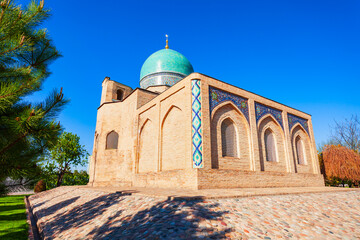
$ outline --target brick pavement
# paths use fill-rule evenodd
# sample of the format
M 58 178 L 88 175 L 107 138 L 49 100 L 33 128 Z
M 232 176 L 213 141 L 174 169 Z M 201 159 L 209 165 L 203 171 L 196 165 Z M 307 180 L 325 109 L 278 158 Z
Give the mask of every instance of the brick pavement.
M 114 192 L 105 192 L 89 188 L 69 187 L 62 187 L 28 197 L 38 220 L 38 225 L 42 234 L 45 239 L 210 239 L 220 239 L 224 238 L 237 239 L 360 239 L 360 191 L 352 191 L 260 196 L 240 198 L 179 200 L 170 200 L 142 195 L 124 195 Z

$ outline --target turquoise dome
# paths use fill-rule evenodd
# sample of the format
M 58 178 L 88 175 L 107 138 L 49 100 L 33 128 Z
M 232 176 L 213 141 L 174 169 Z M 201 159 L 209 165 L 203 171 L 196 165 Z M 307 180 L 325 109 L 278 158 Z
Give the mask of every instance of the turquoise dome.
M 166 85 L 171 86 L 185 77 L 194 72 L 194 70 L 191 64 L 185 56 L 174 50 L 170 49 L 163 49 L 156 52 L 149 56 L 142 66 L 140 76 L 140 85 L 142 88 L 146 88 L 150 86 L 162 85 Z

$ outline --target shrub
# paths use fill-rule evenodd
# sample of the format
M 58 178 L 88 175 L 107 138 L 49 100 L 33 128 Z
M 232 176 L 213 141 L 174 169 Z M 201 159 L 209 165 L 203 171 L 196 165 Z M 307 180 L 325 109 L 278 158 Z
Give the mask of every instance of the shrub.
M 36 193 L 44 191 L 46 191 L 46 184 L 44 180 L 40 180 L 35 186 L 34 188 L 34 192 Z

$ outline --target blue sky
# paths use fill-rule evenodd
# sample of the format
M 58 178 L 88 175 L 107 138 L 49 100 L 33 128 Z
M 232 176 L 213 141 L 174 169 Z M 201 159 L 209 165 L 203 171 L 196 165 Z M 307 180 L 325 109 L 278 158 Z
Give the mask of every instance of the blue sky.
M 221 80 L 303 111 L 312 115 L 316 144 L 326 141 L 330 134 L 329 129 L 335 120 L 340 121 L 354 114 L 360 115 L 360 0 L 334 1 L 301 0 L 287 1 L 208 1 L 114 1 L 107 0 L 99 1 L 86 0 L 69 1 L 45 0 L 45 7 L 52 9 L 52 17 L 44 25 L 63 56 L 51 65 L 52 74 L 46 81 L 41 92 L 31 97 L 35 101 L 40 101 L 54 88 L 63 87 L 64 96 L 72 100 L 60 115 L 60 120 L 66 131 L 70 131 L 80 135 L 81 141 L 91 154 L 95 128 L 97 108 L 100 102 L 101 84 L 105 76 L 110 76 L 114 80 L 134 88 L 139 86 L 140 69 L 147 57 L 165 46 L 165 34 L 169 35 L 169 47 L 178 51 L 188 58 L 196 71 Z

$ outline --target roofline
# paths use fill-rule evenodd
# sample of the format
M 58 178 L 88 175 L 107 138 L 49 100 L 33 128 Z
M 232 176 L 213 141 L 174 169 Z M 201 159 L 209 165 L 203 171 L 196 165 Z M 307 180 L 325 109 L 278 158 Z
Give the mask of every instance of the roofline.
M 146 89 L 143 89 L 138 87 L 136 88 L 127 96 L 122 100 L 121 101 L 111 102 L 105 102 L 100 105 L 97 109 L 98 111 L 103 105 L 108 104 L 117 103 L 125 101 L 125 100 L 137 90 L 139 90 L 150 93 L 155 95 L 159 95 L 161 93 L 157 93 Z
M 303 111 L 297 109 L 281 103 L 279 102 L 263 96 L 236 86 L 223 81 L 207 75 L 202 73 L 197 72 L 193 72 L 183 79 L 177 82 L 169 88 L 169 89 L 174 86 L 178 83 L 184 80 L 193 74 L 198 74 L 212 79 L 216 80 L 220 82 L 228 85 L 239 89 L 250 93 L 260 97 L 271 101 L 281 105 L 289 108 L 300 112 L 310 116 L 311 117 L 312 115 Z M 158 93 L 145 89 L 137 87 L 126 97 L 121 101 L 118 101 L 121 102 L 122 102 L 135 92 L 136 90 L 140 90 L 157 95 L 159 95 L 163 93 Z M 104 104 L 117 103 L 119 103 L 117 102 L 106 102 L 102 104 L 96 109 L 100 109 Z
M 289 106 L 281 103 L 277 101 L 271 99 L 260 95 L 250 91 L 244 89 L 228 83 L 218 79 L 212 77 L 202 73 L 197 72 L 193 72 L 210 78 L 211 78 L 220 82 L 231 86 L 239 89 L 250 93 L 255 95 L 266 99 L 272 101 L 281 105 L 289 108 L 300 112 L 306 114 L 310 116 L 313 116 L 310 114 L 305 112 Z

